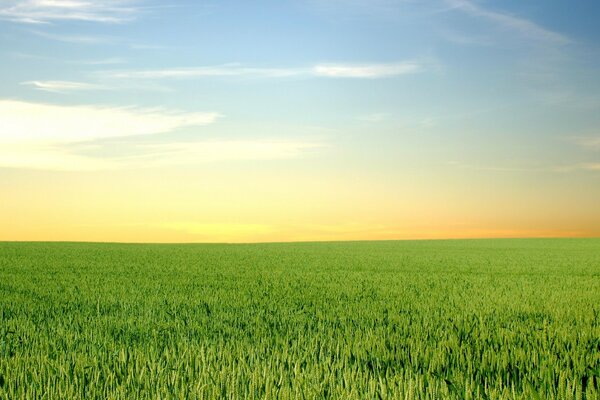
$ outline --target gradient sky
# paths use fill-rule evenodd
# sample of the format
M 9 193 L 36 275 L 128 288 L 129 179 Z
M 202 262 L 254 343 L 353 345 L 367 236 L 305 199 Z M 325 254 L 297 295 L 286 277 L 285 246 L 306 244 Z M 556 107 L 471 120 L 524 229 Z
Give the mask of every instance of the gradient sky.
M 0 240 L 61 240 L 155 242 L 269 241 L 488 237 L 600 236 L 600 3 L 596 1 L 356 0 L 322 0 L 256 1 L 0 0 Z

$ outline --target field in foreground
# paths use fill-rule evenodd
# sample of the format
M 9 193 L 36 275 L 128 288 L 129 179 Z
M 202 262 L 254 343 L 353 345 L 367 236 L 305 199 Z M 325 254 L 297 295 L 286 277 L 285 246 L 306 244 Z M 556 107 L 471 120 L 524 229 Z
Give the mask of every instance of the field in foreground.
M 0 398 L 91 399 L 95 398 L 152 399 L 160 398 L 341 399 L 600 399 L 600 239 L 532 239 L 528 240 L 482 240 L 211 245 L 151 245 L 43 243 L 0 243 Z

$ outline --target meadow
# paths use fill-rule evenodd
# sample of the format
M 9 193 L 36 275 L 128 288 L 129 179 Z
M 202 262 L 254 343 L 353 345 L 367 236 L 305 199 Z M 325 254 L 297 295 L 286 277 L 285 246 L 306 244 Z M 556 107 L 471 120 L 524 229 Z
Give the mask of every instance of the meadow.
M 0 243 L 0 399 L 451 399 L 600 399 L 600 239 L 501 239 L 495 240 L 405 241 L 257 244 L 209 244 L 163 245 L 67 243 Z

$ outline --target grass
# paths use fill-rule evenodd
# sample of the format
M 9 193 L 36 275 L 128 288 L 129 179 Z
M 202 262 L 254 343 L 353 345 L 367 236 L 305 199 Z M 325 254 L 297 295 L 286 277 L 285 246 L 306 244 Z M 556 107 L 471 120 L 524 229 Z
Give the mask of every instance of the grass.
M 147 245 L 67 243 L 0 243 L 0 399 L 155 399 L 159 398 L 202 399 L 224 398 L 275 399 L 600 399 L 600 239 L 480 240 L 212 245 Z

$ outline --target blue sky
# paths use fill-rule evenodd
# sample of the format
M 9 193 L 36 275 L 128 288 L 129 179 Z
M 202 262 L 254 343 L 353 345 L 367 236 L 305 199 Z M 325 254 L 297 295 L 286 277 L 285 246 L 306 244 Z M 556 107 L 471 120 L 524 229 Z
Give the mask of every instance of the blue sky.
M 384 232 L 394 232 L 403 217 L 390 211 L 390 227 L 386 216 L 370 217 L 367 205 L 389 207 L 384 199 L 409 193 L 417 204 L 430 195 L 451 202 L 441 220 L 459 221 L 469 209 L 482 205 L 471 231 L 575 232 L 582 235 L 600 231 L 600 214 L 590 206 L 600 198 L 600 30 L 597 26 L 598 2 L 537 1 L 413 0 L 173 1 L 2 0 L 0 10 L 0 177 L 13 177 L 21 172 L 63 174 L 85 174 L 131 172 L 139 179 L 166 168 L 178 174 L 211 172 L 215 177 L 235 170 L 241 182 L 251 174 L 277 187 L 279 180 L 332 180 L 354 194 L 379 188 L 371 200 L 348 198 L 348 213 L 327 221 L 333 227 L 350 221 L 357 226 L 385 226 Z M 482 203 L 503 198 L 524 198 L 513 214 L 516 222 L 534 213 L 528 223 L 497 224 Z M 204 215 L 178 215 L 179 224 L 204 224 Z M 235 225 L 255 223 L 262 213 L 255 211 L 252 218 L 240 216 Z M 316 193 L 324 189 L 299 184 L 297 191 Z M 561 204 L 560 222 L 551 225 L 557 204 Z M 353 204 L 363 219 L 350 217 Z M 578 215 L 576 209 L 587 209 L 587 215 Z M 461 192 L 471 200 L 460 200 Z

